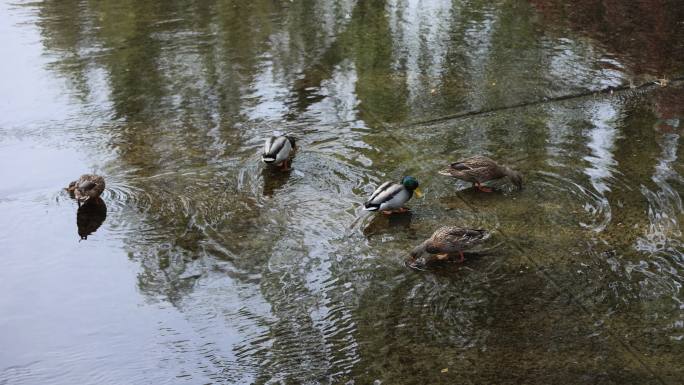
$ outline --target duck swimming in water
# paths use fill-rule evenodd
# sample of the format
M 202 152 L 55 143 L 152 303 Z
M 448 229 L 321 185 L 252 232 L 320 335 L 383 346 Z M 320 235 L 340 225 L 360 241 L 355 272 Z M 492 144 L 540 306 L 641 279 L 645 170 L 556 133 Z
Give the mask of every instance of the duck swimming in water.
M 431 237 L 413 249 L 410 254 L 411 258 L 415 261 L 425 252 L 435 255 L 437 260 L 445 260 L 452 256 L 459 255 L 459 262 L 463 262 L 464 258 L 463 250 L 467 249 L 482 242 L 488 238 L 489 234 L 486 230 L 480 229 L 471 229 L 452 226 L 443 226 L 434 232 Z
M 377 188 L 370 197 L 364 204 L 364 209 L 368 211 L 380 211 L 384 214 L 390 214 L 394 212 L 405 212 L 409 210 L 402 206 L 412 198 L 414 191 L 419 198 L 422 194 L 419 188 L 419 184 L 417 180 L 410 176 L 405 176 L 400 183 L 386 182 Z
M 76 198 L 79 208 L 83 202 L 84 203 L 91 199 L 97 198 L 101 195 L 105 188 L 105 181 L 103 177 L 95 174 L 84 174 L 77 180 L 70 183 L 66 190 Z
M 487 157 L 478 155 L 469 158 L 463 159 L 453 163 L 446 169 L 439 171 L 439 174 L 449 176 L 469 182 L 473 183 L 475 187 L 484 192 L 492 192 L 491 188 L 482 186 L 482 183 L 492 180 L 499 179 L 507 176 L 518 189 L 522 189 L 522 174 L 505 166 L 500 165 L 493 160 Z
M 292 159 L 297 148 L 296 144 L 296 140 L 293 136 L 285 135 L 280 136 L 273 136 L 267 139 L 265 142 L 261 159 L 267 165 L 279 166 L 284 171 L 290 170 L 291 159 Z

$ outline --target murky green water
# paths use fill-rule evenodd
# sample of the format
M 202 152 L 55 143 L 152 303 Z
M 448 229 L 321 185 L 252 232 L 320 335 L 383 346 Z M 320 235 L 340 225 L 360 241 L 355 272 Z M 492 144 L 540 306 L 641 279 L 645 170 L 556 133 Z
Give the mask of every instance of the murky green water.
M 682 237 L 684 170 L 679 154 L 684 115 L 684 86 L 680 82 L 499 110 L 505 107 L 684 75 L 684 7 L 680 2 L 504 1 L 50 1 L 0 4 L 0 258 L 0 384 L 246 383 L 367 384 L 679 384 L 684 377 L 684 241 Z M 408 251 L 444 223 L 493 229 L 491 252 L 419 273 L 404 266 Z M 525 190 L 482 194 L 436 173 L 445 163 L 480 152 L 502 160 L 525 173 Z M 410 201 L 411 214 L 389 217 L 367 215 L 359 206 L 379 183 L 406 175 L 418 177 L 426 197 Z M 264 171 L 258 155 L 263 139 L 275 129 L 299 136 L 301 145 L 290 174 Z M 83 173 L 93 171 L 107 176 L 106 212 L 78 212 L 62 188 Z M 468 111 L 494 112 L 456 117 Z

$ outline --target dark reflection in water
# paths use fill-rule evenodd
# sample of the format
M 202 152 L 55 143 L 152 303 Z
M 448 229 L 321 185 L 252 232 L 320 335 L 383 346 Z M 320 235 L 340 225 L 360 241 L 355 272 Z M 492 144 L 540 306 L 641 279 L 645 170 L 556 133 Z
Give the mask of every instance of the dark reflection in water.
M 375 215 L 371 214 L 363 228 L 363 233 L 368 239 L 376 235 L 384 233 L 401 233 L 401 230 L 410 230 L 410 227 L 414 214 L 410 211 L 402 213 L 394 213 L 390 215 L 381 215 L 383 214 Z
M 294 170 L 283 171 L 269 167 L 263 167 L 261 174 L 263 179 L 263 195 L 267 197 L 272 197 L 275 192 L 283 187 L 290 177 L 290 173 Z
M 77 211 L 76 219 L 79 237 L 83 240 L 86 240 L 88 236 L 97 231 L 97 230 L 105 220 L 107 215 L 107 207 L 105 203 L 101 198 L 97 197 L 97 198 L 90 199 L 80 206 Z
M 79 112 L 65 118 L 10 119 L 12 131 L 0 132 L 1 153 L 9 159 L 43 146 L 81 155 L 77 165 L 105 172 L 114 181 L 103 196 L 108 208 L 78 216 L 79 235 L 87 236 L 108 216 L 95 241 L 66 246 L 57 240 L 74 236 L 71 226 L 26 248 L 17 239 L 1 238 L 17 274 L 4 274 L 0 282 L 10 295 L 0 301 L 6 351 L 1 353 L 0 383 L 74 383 L 85 378 L 95 383 L 374 383 L 678 383 L 683 376 L 682 237 L 682 168 L 679 155 L 684 99 L 682 83 L 554 102 L 423 125 L 405 123 L 472 110 L 487 109 L 684 74 L 682 4 L 671 2 L 584 1 L 571 5 L 554 1 L 223 1 L 51 1 L 3 6 L 2 30 L 39 32 L 31 48 L 41 68 L 10 67 L 20 85 L 44 78 L 60 80 L 52 87 L 22 87 L 27 92 L 55 92 L 49 111 L 61 102 Z M 69 279 L 84 263 L 111 263 L 114 257 L 66 262 L 48 279 L 35 279 L 35 291 L 68 296 L 61 290 L 74 289 L 73 301 L 88 300 L 92 327 L 81 335 L 71 328 L 60 329 L 36 309 L 21 305 L 36 297 L 17 277 L 40 277 L 52 270 L 17 255 L 81 255 L 76 247 L 118 255 L 136 267 L 112 271 L 106 283 L 137 290 L 97 301 L 90 298 L 113 288 Z M 491 229 L 497 233 L 496 247 L 459 265 L 453 264 L 418 273 L 403 266 L 409 251 L 443 224 Z M 36 167 L 30 180 L 11 170 L 1 172 L 17 185 L 0 192 L 0 208 L 16 215 L 16 222 L 35 220 L 48 225 L 68 215 L 51 196 L 50 171 Z M 488 155 L 524 172 L 525 189 L 484 194 L 436 173 L 450 161 L 476 154 Z M 410 202 L 410 214 L 361 216 L 360 205 L 379 182 L 415 174 L 428 194 Z M 265 137 L 277 129 L 295 134 L 303 143 L 290 173 L 265 171 L 257 158 Z M 24 117 L 43 107 L 29 103 L 0 107 L 0 116 Z M 114 317 L 97 312 L 139 300 L 143 302 Z M 13 340 L 15 330 L 38 336 L 40 344 Z M 123 324 L 135 338 L 107 332 Z M 145 340 L 145 353 L 121 341 Z M 22 202 L 41 202 L 29 209 Z
M 646 75 L 657 76 L 665 76 L 673 73 L 680 74 L 684 51 L 684 44 L 681 40 L 682 26 L 681 22 L 684 18 L 684 9 L 675 2 L 655 0 L 635 2 L 619 1 L 604 2 L 588 0 L 575 1 L 570 7 L 567 2 L 555 0 L 530 0 L 545 21 L 551 25 L 566 26 L 581 35 L 591 37 L 596 43 L 616 55 L 614 60 L 605 60 L 601 63 L 605 71 L 618 71 L 625 68 L 639 77 Z

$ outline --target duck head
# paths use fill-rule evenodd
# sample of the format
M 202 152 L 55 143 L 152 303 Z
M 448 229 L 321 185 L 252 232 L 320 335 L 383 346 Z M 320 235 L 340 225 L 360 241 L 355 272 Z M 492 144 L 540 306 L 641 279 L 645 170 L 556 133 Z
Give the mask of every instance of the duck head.
M 91 181 L 87 181 L 80 184 L 76 187 L 78 190 L 80 197 L 79 201 L 83 201 L 84 202 L 88 200 L 91 196 L 90 192 L 96 185 L 96 183 Z
M 423 195 L 419 188 L 419 183 L 414 177 L 410 176 L 406 176 L 402 178 L 401 183 L 408 191 L 416 192 L 415 193 L 419 198 Z
M 504 168 L 505 173 L 509 178 L 514 185 L 520 190 L 522 189 L 523 179 L 522 174 L 519 172 L 506 167 L 507 168 Z

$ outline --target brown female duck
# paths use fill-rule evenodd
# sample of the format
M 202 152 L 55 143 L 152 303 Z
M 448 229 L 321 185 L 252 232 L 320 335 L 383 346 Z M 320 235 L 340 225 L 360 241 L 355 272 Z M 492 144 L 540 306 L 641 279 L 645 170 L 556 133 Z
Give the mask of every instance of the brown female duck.
M 463 250 L 467 249 L 482 242 L 488 238 L 489 234 L 486 230 L 462 228 L 453 226 L 443 226 L 434 232 L 431 237 L 413 249 L 410 254 L 411 258 L 414 260 L 418 259 L 424 252 L 431 254 L 435 254 L 438 260 L 445 260 L 452 256 L 459 255 L 459 262 L 463 262 L 464 258 Z
M 76 198 L 80 208 L 82 202 L 84 203 L 91 199 L 98 198 L 104 190 L 105 186 L 105 181 L 103 177 L 95 174 L 83 174 L 78 180 L 71 182 L 66 190 Z
M 475 187 L 484 192 L 492 192 L 491 188 L 482 186 L 482 183 L 492 180 L 498 179 L 508 176 L 518 189 L 522 189 L 522 174 L 505 166 L 500 165 L 493 160 L 487 157 L 478 155 L 469 158 L 463 159 L 451 164 L 449 167 L 439 172 L 442 175 L 450 176 L 462 180 L 473 183 Z

